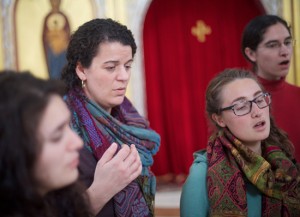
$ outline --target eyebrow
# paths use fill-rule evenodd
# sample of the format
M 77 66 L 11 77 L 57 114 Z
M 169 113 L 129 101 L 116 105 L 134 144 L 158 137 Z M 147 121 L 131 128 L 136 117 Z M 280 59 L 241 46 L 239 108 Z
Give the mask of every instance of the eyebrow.
M 49 133 L 50 135 L 53 134 L 60 132 L 62 130 L 66 124 L 69 124 L 71 119 L 70 118 L 72 117 L 68 116 L 68 118 L 63 121 Z
M 110 63 L 117 64 L 121 62 L 118 60 L 110 60 L 105 62 L 104 63 L 104 64 L 108 64 Z M 124 64 L 127 64 L 133 62 L 133 59 L 131 59 L 129 60 Z
M 234 99 L 231 104 L 233 104 L 238 101 L 243 100 L 247 99 L 245 98 L 247 97 L 239 97 L 235 99 Z M 258 95 L 264 91 L 260 90 L 258 91 L 257 91 L 253 94 L 254 98 Z
M 271 40 L 269 41 L 268 41 L 264 44 L 268 44 L 274 42 L 279 42 L 279 40 Z M 292 39 L 292 36 L 289 36 L 285 38 L 284 41 L 290 39 Z

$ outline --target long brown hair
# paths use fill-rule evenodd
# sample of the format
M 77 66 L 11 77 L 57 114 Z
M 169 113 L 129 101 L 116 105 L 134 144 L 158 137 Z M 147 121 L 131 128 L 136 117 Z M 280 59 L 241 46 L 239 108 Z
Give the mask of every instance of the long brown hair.
M 222 128 L 216 124 L 212 117 L 213 114 L 220 114 L 221 102 L 222 104 L 221 93 L 224 86 L 238 79 L 251 79 L 255 81 L 261 88 L 264 91 L 263 87 L 258 81 L 253 73 L 247 70 L 241 69 L 226 69 L 221 72 L 215 77 L 211 80 L 206 90 L 206 112 L 208 117 L 213 124 L 215 124 L 218 129 Z M 288 138 L 287 134 L 284 131 L 277 127 L 274 118 L 270 114 L 270 133 L 268 137 L 263 141 L 267 143 L 276 145 L 280 147 L 286 153 L 289 158 L 294 159 L 294 147 Z
M 36 186 L 37 181 L 34 175 L 34 167 L 40 154 L 41 146 L 37 138 L 37 133 L 39 124 L 44 112 L 47 107 L 50 100 L 53 95 L 58 95 L 62 97 L 65 92 L 65 87 L 62 81 L 56 80 L 45 80 L 36 78 L 28 72 L 19 72 L 8 70 L 0 72 L 0 216 L 15 216 L 46 217 L 50 216 L 63 217 L 67 216 L 74 217 L 85 217 L 90 216 L 88 201 L 81 184 L 77 182 L 57 190 L 53 190 L 44 196 L 40 195 Z

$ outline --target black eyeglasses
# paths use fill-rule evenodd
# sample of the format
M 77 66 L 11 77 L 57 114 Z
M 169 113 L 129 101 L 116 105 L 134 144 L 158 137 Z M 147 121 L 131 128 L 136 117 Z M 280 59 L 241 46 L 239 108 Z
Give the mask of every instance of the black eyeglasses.
M 233 105 L 231 106 L 219 109 L 219 111 L 220 113 L 226 110 L 232 110 L 236 116 L 241 116 L 245 115 L 251 112 L 252 108 L 252 103 L 255 103 L 258 107 L 258 108 L 262 109 L 270 105 L 271 103 L 271 95 L 268 93 L 264 93 L 249 101 L 245 100 L 242 100 L 237 102 Z

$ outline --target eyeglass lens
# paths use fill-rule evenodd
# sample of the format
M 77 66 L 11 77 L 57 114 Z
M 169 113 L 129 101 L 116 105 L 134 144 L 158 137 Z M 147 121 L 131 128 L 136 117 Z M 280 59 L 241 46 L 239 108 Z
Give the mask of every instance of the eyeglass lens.
M 251 101 L 246 101 L 246 100 L 238 102 L 237 102 L 233 108 L 233 110 L 235 114 L 241 116 L 239 115 L 244 115 L 250 112 L 251 112 L 253 102 L 261 109 L 266 107 L 271 103 L 271 99 L 269 94 L 263 94 L 259 96 Z

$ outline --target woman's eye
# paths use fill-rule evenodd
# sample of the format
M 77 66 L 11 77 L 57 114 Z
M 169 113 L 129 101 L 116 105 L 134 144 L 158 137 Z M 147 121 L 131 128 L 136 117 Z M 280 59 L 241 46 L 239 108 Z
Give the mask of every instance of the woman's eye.
M 292 44 L 292 40 L 289 40 L 284 42 L 285 46 L 291 46 Z
M 60 141 L 62 139 L 62 135 L 59 135 L 52 137 L 51 141 L 52 139 L 52 142 L 56 143 Z
M 280 46 L 279 43 L 274 42 L 272 43 L 267 44 L 267 47 L 272 48 L 276 48 Z
M 50 137 L 52 142 L 54 143 L 58 143 L 62 140 L 64 136 L 66 131 L 66 127 L 69 127 L 69 125 L 65 125 L 65 127 L 61 128 Z
M 116 66 L 112 66 L 110 67 L 106 67 L 106 70 L 110 71 L 114 71 L 115 67 Z
M 245 106 L 240 106 L 242 107 L 238 107 L 235 109 L 239 110 L 243 110 L 247 107 Z

